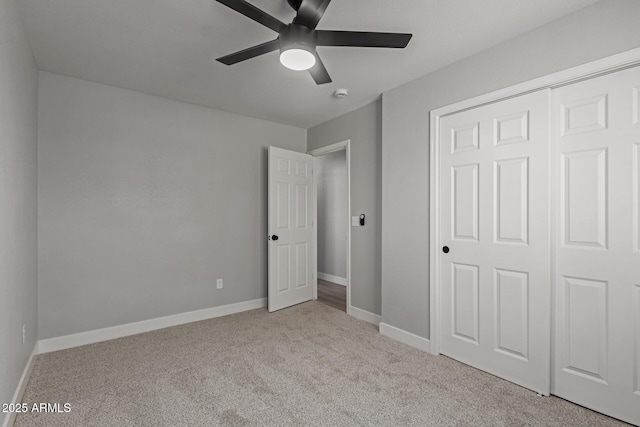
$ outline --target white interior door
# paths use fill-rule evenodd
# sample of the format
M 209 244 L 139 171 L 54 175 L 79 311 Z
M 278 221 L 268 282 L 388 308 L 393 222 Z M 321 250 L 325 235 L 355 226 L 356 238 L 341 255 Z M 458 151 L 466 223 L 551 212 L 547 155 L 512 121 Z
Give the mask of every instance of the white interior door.
M 314 229 L 312 225 L 312 199 L 313 195 L 312 156 L 269 146 L 268 197 L 268 310 L 271 312 L 313 299 L 312 271 L 314 267 L 312 246 Z
M 640 425 L 640 139 L 640 68 L 634 68 L 563 87 L 553 91 L 554 168 L 558 184 L 555 198 L 557 229 L 555 280 L 555 345 L 554 394 L 612 416 Z
M 440 319 L 441 353 L 541 393 L 548 394 L 550 390 L 550 358 L 549 185 L 549 91 L 541 91 L 443 117 L 440 122 L 440 191 L 441 245 L 449 249 L 449 253 L 441 253 L 441 314 Z

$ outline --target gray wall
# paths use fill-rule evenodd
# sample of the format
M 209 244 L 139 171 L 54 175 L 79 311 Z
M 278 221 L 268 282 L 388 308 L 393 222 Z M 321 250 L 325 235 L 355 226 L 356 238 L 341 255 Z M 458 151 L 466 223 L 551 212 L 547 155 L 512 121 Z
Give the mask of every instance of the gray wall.
M 38 72 L 13 0 L 0 0 L 0 402 L 10 402 L 35 343 L 37 323 L 37 155 L 37 108 Z M 27 342 L 22 344 L 22 324 L 27 326 Z M 6 414 L 0 414 L 0 423 Z
M 40 72 L 38 160 L 39 186 L 39 310 L 40 339 L 52 337 L 265 297 L 267 286 L 267 190 L 267 147 L 271 145 L 302 152 L 307 148 L 305 130 L 49 73 Z M 224 278 L 224 289 L 216 290 L 216 278 Z
M 511 40 L 383 94 L 382 191 L 382 213 L 384 220 L 382 232 L 382 313 L 384 322 L 423 337 L 429 336 L 429 111 L 436 108 L 640 46 L 640 0 L 604 0 L 576 13 L 553 22 Z
M 317 179 L 317 239 L 318 249 L 317 258 L 318 272 L 328 274 L 347 279 L 347 258 L 348 204 L 346 160 L 346 151 L 342 150 L 318 157 L 315 172 Z
M 348 139 L 351 141 L 351 209 L 352 215 L 366 214 L 366 225 L 362 227 L 351 227 L 352 232 L 351 275 L 352 273 L 351 302 L 352 306 L 377 314 L 381 313 L 380 263 L 381 249 L 380 245 L 381 227 L 381 129 L 382 119 L 381 102 L 377 101 L 354 111 L 309 129 L 307 135 L 308 151 Z

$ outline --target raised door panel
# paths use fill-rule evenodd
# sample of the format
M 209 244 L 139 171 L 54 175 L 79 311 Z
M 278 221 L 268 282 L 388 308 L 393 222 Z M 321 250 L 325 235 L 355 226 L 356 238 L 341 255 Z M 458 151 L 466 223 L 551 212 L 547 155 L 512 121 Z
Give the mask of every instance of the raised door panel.
M 451 128 L 451 153 L 457 153 L 462 151 L 477 150 L 479 147 L 479 123 L 475 122 L 476 123 L 466 124 Z
M 564 294 L 564 302 L 562 310 L 562 318 L 564 323 L 563 334 L 560 338 L 563 343 L 564 362 L 562 368 L 566 372 L 584 377 L 599 382 L 606 383 L 607 378 L 608 336 L 608 321 L 607 282 L 579 278 L 565 277 L 562 284 L 562 290 Z
M 277 280 L 277 286 L 276 288 L 279 293 L 287 292 L 291 289 L 290 282 L 290 249 L 289 245 L 277 245 L 276 252 Z
M 607 248 L 607 214 L 608 210 L 607 201 L 607 148 L 567 153 L 562 154 L 561 173 L 561 194 L 562 236 L 564 245 L 603 248 Z
M 586 99 L 582 99 L 561 106 L 561 131 L 562 136 L 570 135 L 585 132 L 599 131 L 607 128 L 607 95 L 600 95 Z
M 309 204 L 308 187 L 305 183 L 296 185 L 295 198 L 296 222 L 296 227 L 300 229 L 307 228 L 308 224 L 308 216 L 309 218 L 308 210 Z
M 632 163 L 633 161 L 633 172 L 632 170 L 633 180 L 632 200 L 633 206 L 633 217 L 632 230 L 634 242 L 634 251 L 640 252 L 640 143 L 635 143 L 633 146 Z
M 309 285 L 308 280 L 308 267 L 309 263 L 308 250 L 308 243 L 298 243 L 295 248 L 296 266 L 295 274 L 296 278 L 296 285 L 298 288 L 305 287 Z
M 495 299 L 494 307 L 495 311 L 495 333 L 496 341 L 495 350 L 512 357 L 519 358 L 526 361 L 528 357 L 529 339 L 529 284 L 528 273 L 525 272 L 495 269 L 494 281 L 495 287 L 494 291 Z
M 451 272 L 452 296 L 452 336 L 478 344 L 479 331 L 478 318 L 479 303 L 478 296 L 478 266 L 453 263 Z
M 452 235 L 452 239 L 471 240 L 478 240 L 478 164 L 458 166 L 452 168 L 452 204 L 451 213 Z
M 307 161 L 296 161 L 295 164 L 296 165 L 295 170 L 295 175 L 298 177 L 304 177 L 304 178 L 308 177 L 309 171 L 309 165 Z
M 276 214 L 277 228 L 279 231 L 286 230 L 290 229 L 290 183 L 277 182 L 276 200 L 277 199 L 276 203 L 277 209 Z
M 523 111 L 495 118 L 494 121 L 494 145 L 499 145 L 515 143 L 526 142 L 529 140 L 529 111 Z
M 291 171 L 290 170 L 290 166 L 291 162 L 290 159 L 279 157 L 276 161 L 276 173 L 279 175 L 284 175 L 289 176 Z
M 494 193 L 495 197 L 494 218 L 495 242 L 528 244 L 529 218 L 528 220 L 529 205 L 528 158 L 513 159 L 496 161 L 494 168 Z
M 634 394 L 640 396 L 640 284 L 635 284 L 633 287 L 633 303 L 634 321 L 635 329 L 634 334 L 635 368 L 634 389 Z

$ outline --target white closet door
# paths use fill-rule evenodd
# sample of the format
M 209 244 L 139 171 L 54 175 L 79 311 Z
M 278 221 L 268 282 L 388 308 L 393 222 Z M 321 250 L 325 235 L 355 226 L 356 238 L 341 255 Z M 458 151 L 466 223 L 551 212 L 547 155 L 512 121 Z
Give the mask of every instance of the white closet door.
M 557 190 L 554 199 L 557 227 L 555 282 L 555 351 L 554 394 L 596 410 L 640 425 L 640 178 L 640 68 L 634 68 L 553 90 L 552 114 L 554 141 L 553 166 Z
M 441 353 L 541 393 L 548 394 L 550 389 L 550 360 L 549 185 L 549 91 L 541 91 L 454 114 L 441 119 L 441 146 L 440 207 L 442 246 L 447 246 L 450 252 L 441 254 Z

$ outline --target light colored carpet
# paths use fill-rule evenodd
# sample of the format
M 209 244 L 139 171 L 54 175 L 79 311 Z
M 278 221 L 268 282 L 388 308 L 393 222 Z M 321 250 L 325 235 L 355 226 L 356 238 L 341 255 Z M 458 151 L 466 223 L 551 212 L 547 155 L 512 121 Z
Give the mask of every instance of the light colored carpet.
M 71 412 L 64 414 L 31 413 L 18 415 L 15 426 L 274 426 L 297 425 L 349 426 L 549 425 L 599 426 L 624 424 L 555 397 L 537 397 L 535 393 L 442 356 L 435 357 L 379 335 L 375 327 L 318 302 L 310 302 L 271 314 L 257 310 L 38 356 L 23 402 L 71 403 Z

